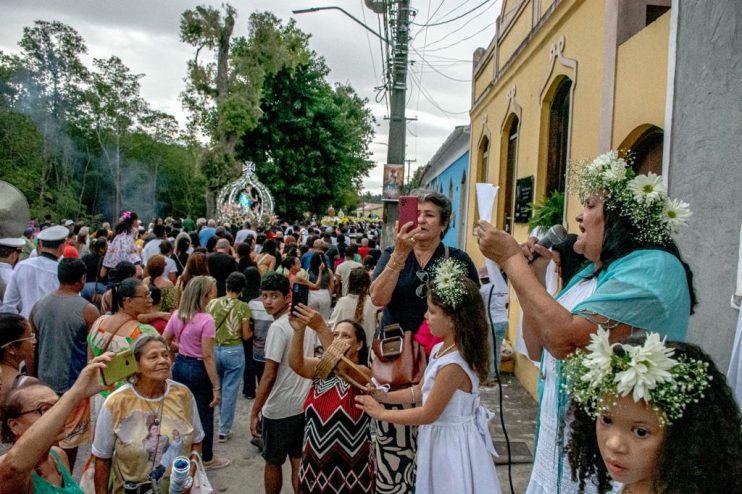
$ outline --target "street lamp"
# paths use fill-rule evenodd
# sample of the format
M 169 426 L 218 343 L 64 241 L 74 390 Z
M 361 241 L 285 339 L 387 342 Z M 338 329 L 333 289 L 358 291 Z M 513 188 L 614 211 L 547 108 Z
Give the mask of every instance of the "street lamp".
M 299 14 L 310 13 L 325 10 L 337 10 L 341 12 L 350 18 L 365 29 L 373 34 L 384 42 L 390 44 L 389 40 L 369 27 L 364 23 L 360 20 L 342 8 L 335 6 L 327 6 L 323 7 L 316 7 L 304 9 L 293 10 L 292 13 L 295 14 Z

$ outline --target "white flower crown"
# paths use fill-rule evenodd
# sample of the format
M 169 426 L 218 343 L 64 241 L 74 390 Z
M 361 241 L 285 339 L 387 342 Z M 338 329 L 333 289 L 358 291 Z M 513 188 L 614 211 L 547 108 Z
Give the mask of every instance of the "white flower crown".
M 466 267 L 463 262 L 457 260 L 449 257 L 441 260 L 436 263 L 432 269 L 431 288 L 437 297 L 454 309 L 461 303 L 466 293 L 466 288 L 463 282 L 467 275 Z
M 591 161 L 578 161 L 571 166 L 570 179 L 571 186 L 582 202 L 593 194 L 602 197 L 606 209 L 616 211 L 631 223 L 635 240 L 640 244 L 651 245 L 662 245 L 671 241 L 671 235 L 687 224 L 688 218 L 692 215 L 688 203 L 675 199 L 670 199 L 660 176 L 650 172 L 646 175 L 635 175 L 626 160 L 620 158 L 617 152 L 612 150 L 595 158 Z
M 668 347 L 657 333 L 649 333 L 644 344 L 640 346 L 609 342 L 609 333 L 600 326 L 596 334 L 591 335 L 591 342 L 585 350 L 579 349 L 564 363 L 565 388 L 573 401 L 588 413 L 595 417 L 604 410 L 611 397 L 623 397 L 631 395 L 634 401 L 645 400 L 658 414 L 662 425 L 671 423 L 682 416 L 687 404 L 702 397 L 712 378 L 708 373 L 708 363 L 683 356 L 673 359 L 674 349 Z

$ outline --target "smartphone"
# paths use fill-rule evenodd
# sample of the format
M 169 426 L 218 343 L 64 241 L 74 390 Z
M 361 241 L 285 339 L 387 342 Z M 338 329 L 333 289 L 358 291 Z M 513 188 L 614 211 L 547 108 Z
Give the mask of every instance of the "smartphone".
M 291 312 L 293 313 L 297 305 L 300 304 L 308 305 L 309 291 L 309 286 L 295 282 L 293 285 L 292 291 Z
M 417 219 L 418 215 L 418 196 L 400 196 L 398 205 L 399 207 L 399 226 L 400 228 L 410 221 L 414 223 L 410 229 L 415 229 L 418 225 Z
M 128 350 L 116 354 L 112 357 L 111 361 L 107 362 L 105 368 L 101 370 L 101 374 L 103 383 L 108 386 L 120 381 L 138 372 L 138 366 L 133 354 L 133 350 Z

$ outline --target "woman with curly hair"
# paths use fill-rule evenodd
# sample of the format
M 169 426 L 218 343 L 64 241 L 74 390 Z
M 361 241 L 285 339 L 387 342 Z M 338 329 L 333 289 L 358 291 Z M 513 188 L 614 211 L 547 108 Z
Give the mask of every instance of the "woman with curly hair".
M 663 343 L 657 334 L 628 338 L 620 344 L 610 345 L 606 334 L 601 331 L 594 341 L 603 341 L 588 347 L 589 352 L 581 352 L 565 363 L 571 395 L 570 413 L 572 418 L 570 437 L 566 449 L 574 480 L 578 482 L 582 493 L 591 482 L 601 494 L 612 491 L 611 479 L 620 483 L 624 494 L 686 494 L 742 492 L 742 416 L 723 375 L 709 356 L 696 345 L 676 342 Z M 610 362 L 605 379 L 591 379 L 599 361 Z M 640 365 L 655 382 L 631 372 Z
M 439 262 L 432 270 L 432 279 L 427 286 L 427 299 L 428 307 L 425 318 L 432 334 L 444 340 L 434 346 L 422 382 L 409 388 L 384 393 L 375 389 L 368 395 L 355 397 L 359 407 L 376 420 L 406 425 L 420 425 L 416 458 L 417 474 L 415 492 L 429 494 L 444 493 L 471 494 L 476 492 L 501 493 L 492 455 L 496 455 L 487 423 L 495 415 L 480 404 L 479 382 L 488 378 L 490 353 L 488 346 L 481 343 L 487 339 L 487 328 L 484 305 L 477 284 L 468 278 L 465 264 L 450 257 Z M 422 405 L 411 409 L 387 409 L 378 402 L 390 404 L 414 403 Z

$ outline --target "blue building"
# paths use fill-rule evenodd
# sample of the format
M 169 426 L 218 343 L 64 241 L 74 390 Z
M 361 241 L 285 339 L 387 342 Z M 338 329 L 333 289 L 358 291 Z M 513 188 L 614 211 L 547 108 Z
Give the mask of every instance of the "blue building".
M 462 125 L 455 128 L 425 167 L 421 180 L 423 187 L 430 190 L 435 190 L 447 196 L 452 202 L 452 215 L 449 229 L 443 240 L 444 244 L 462 249 L 465 243 L 467 203 L 469 180 L 468 174 L 469 166 L 470 125 Z

